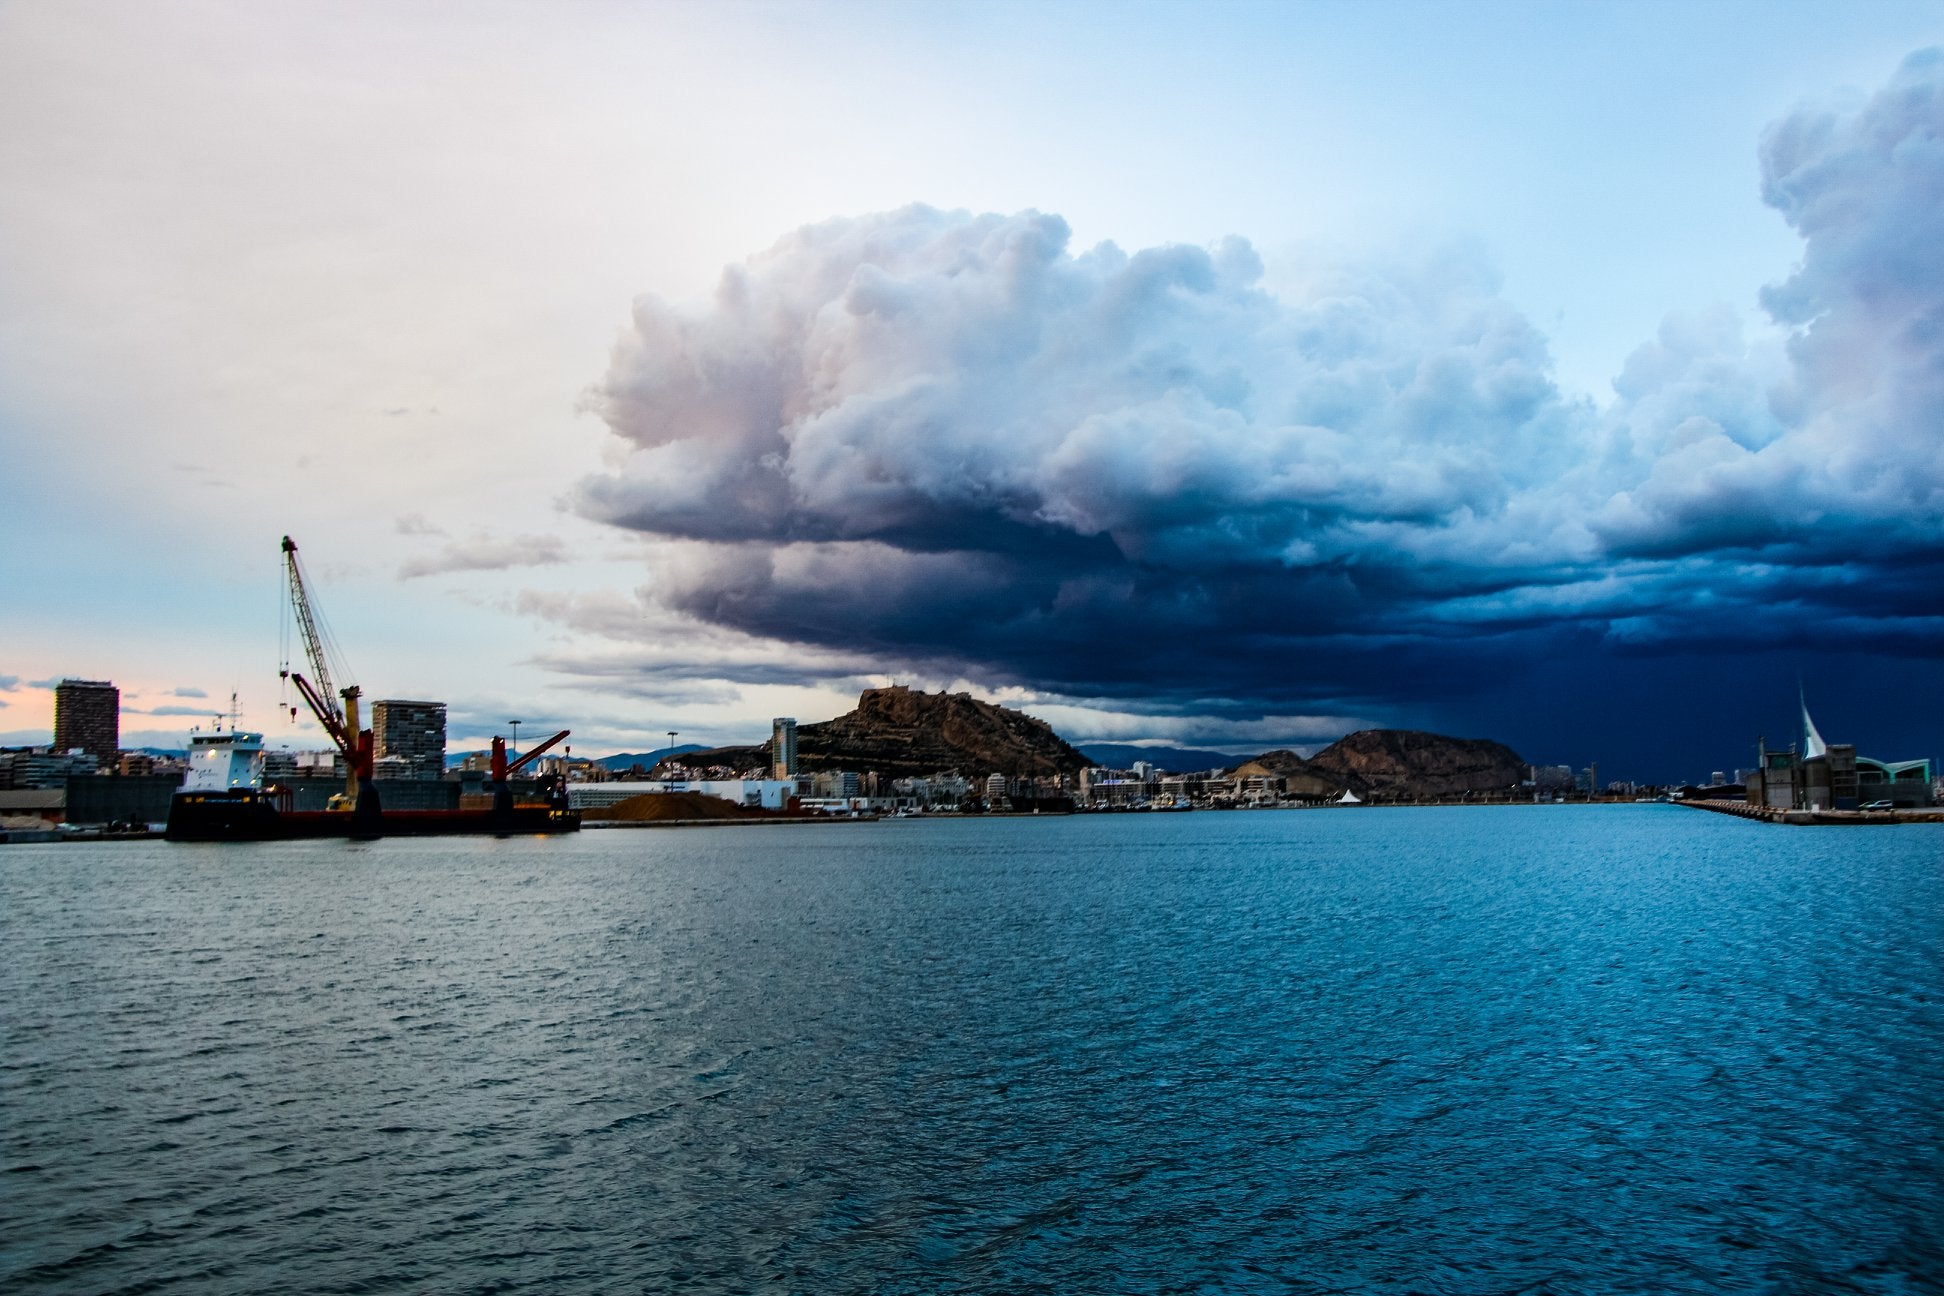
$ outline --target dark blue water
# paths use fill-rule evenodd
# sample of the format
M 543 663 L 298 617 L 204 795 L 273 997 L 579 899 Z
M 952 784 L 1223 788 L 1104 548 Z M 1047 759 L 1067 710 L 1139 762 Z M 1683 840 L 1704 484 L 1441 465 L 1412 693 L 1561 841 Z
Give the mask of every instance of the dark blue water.
M 1932 1292 L 1944 1290 L 1944 828 L 1783 829 L 1666 807 L 1291 812 L 585 833 L 567 840 L 5 847 L 0 861 L 0 1288 L 22 1292 Z

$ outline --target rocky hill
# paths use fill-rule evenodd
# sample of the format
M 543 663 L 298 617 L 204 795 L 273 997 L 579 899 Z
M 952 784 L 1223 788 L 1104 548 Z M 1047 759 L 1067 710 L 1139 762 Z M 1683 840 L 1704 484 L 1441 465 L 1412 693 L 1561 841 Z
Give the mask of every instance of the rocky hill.
M 1410 730 L 1369 730 L 1352 733 L 1307 760 L 1286 749 L 1263 754 L 1237 768 L 1237 773 L 1265 773 L 1285 778 L 1292 794 L 1329 797 L 1347 790 L 1367 799 L 1434 799 L 1459 796 L 1467 792 L 1500 792 L 1522 781 L 1527 765 L 1515 751 L 1492 740 L 1456 738 Z
M 1044 721 L 962 694 L 929 693 L 896 686 L 864 691 L 855 710 L 826 722 L 799 725 L 797 732 L 799 767 L 806 772 L 843 769 L 902 777 L 954 770 L 966 776 L 1071 774 L 1093 763 L 1063 740 Z M 692 765 L 763 766 L 771 762 L 767 744 L 690 753 L 681 759 Z
M 1264 776 L 1285 779 L 1285 791 L 1292 796 L 1325 798 L 1340 796 L 1346 785 L 1342 781 L 1311 769 L 1309 762 L 1293 751 L 1279 749 L 1258 756 L 1237 766 L 1231 773 L 1239 777 Z

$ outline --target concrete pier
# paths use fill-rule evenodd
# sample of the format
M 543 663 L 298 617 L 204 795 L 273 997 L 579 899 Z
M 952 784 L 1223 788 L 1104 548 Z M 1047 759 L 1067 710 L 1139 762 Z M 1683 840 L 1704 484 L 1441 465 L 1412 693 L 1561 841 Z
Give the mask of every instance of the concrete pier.
M 1798 826 L 1879 826 L 1918 823 L 1944 824 L 1944 807 L 1874 811 L 1814 809 L 1782 809 L 1724 800 L 1681 800 L 1672 804 L 1768 823 Z

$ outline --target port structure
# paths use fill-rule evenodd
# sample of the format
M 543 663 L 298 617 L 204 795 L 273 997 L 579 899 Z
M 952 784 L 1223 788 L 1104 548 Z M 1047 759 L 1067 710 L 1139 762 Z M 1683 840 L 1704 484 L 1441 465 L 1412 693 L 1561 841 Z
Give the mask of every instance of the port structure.
M 307 661 L 316 679 L 315 684 L 284 662 L 279 675 L 292 682 L 346 762 L 346 791 L 333 799 L 333 807 L 357 812 L 361 802 L 368 802 L 369 813 L 377 813 L 375 790 L 371 786 L 374 763 L 374 743 L 372 730 L 360 727 L 359 704 L 361 689 L 354 683 L 335 688 L 327 655 L 294 540 L 287 535 L 281 539 L 291 606 L 302 638 Z
M 332 798 L 331 808 L 345 810 L 375 825 L 382 810 L 373 780 L 375 748 L 373 730 L 360 727 L 359 704 L 361 690 L 355 683 L 335 687 L 323 635 L 293 539 L 285 535 L 282 544 L 290 601 L 315 683 L 284 662 L 279 674 L 292 682 L 347 763 L 347 790 Z M 523 754 L 509 760 L 506 740 L 496 735 L 492 741 L 492 770 L 494 810 L 510 816 L 513 807 L 509 779 L 571 735 L 569 730 L 561 730 Z M 516 737 L 519 721 L 510 721 Z

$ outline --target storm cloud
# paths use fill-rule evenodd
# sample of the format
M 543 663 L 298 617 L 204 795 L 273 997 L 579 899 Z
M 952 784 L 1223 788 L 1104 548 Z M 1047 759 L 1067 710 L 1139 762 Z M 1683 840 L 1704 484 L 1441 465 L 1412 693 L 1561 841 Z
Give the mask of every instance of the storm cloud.
M 1802 262 L 1761 299 L 1789 334 L 1786 347 L 1750 347 L 1727 309 L 1675 315 L 1626 361 L 1605 407 L 1558 390 L 1543 333 L 1502 297 L 1490 264 L 1470 249 L 1308 266 L 1271 290 L 1251 244 L 1075 249 L 1059 216 L 970 214 L 920 206 L 806 226 L 724 274 L 713 302 L 694 310 L 643 297 L 588 403 L 618 439 L 610 470 L 582 482 L 572 504 L 587 517 L 661 538 L 647 597 L 704 624 L 883 662 L 1084 697 L 1190 697 L 1372 708 L 1475 688 L 1554 659 L 1733 652 L 1791 643 L 1920 657 L 1944 645 L 1944 139 L 1944 56 L 1914 54 L 1880 94 L 1847 113 L 1807 107 L 1776 123 L 1762 139 L 1763 196 L 1803 238 Z

